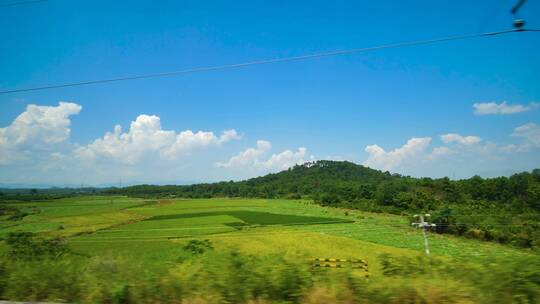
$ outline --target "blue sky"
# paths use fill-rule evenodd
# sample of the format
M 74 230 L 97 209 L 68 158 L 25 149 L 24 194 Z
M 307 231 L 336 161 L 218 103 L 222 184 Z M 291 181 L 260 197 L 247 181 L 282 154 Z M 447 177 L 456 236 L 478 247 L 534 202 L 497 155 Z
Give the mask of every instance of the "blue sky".
M 0 95 L 0 184 L 97 184 L 118 182 L 183 182 L 246 178 L 282 169 L 292 164 L 313 159 L 347 159 L 376 168 L 417 176 L 447 176 L 458 178 L 474 175 L 495 176 L 540 167 L 540 77 L 540 33 L 520 33 L 502 36 L 372 52 L 187 75 L 12 94 Z M 190 1 L 119 1 L 51 0 L 45 2 L 0 8 L 0 90 L 226 64 L 406 41 L 505 29 L 510 27 L 513 19 L 509 11 L 515 1 Z M 132 120 L 160 127 L 144 129 L 149 141 L 161 136 L 155 130 L 170 132 L 154 146 L 137 141 L 129 131 Z M 520 14 L 530 28 L 540 28 L 540 2 L 528 1 Z M 101 140 L 107 132 L 113 132 L 115 125 L 123 126 L 117 140 Z M 475 114 L 474 103 L 488 105 L 483 114 Z M 177 141 L 182 131 L 193 130 L 193 136 L 188 139 Z M 28 111 L 28 105 L 36 105 L 33 114 L 16 119 Z M 76 104 L 80 109 L 59 105 L 60 100 Z M 235 130 L 236 136 L 220 137 L 225 130 Z M 50 118 L 47 109 L 62 109 Z M 45 140 L 51 131 L 59 136 Z

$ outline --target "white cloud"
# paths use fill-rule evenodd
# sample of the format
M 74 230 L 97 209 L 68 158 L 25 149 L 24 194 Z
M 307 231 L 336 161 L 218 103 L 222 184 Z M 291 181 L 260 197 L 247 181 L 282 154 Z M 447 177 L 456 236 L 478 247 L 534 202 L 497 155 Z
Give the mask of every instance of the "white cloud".
M 123 181 L 147 182 L 151 183 L 167 181 L 171 183 L 180 182 L 215 181 L 249 177 L 282 170 L 315 158 L 309 157 L 305 148 L 280 150 L 273 154 L 271 142 L 260 140 L 255 146 L 243 151 L 223 162 L 214 163 L 220 155 L 202 152 L 241 138 L 235 130 L 227 130 L 219 134 L 210 131 L 174 130 L 162 129 L 160 117 L 153 115 L 140 115 L 125 129 L 118 125 L 101 137 L 93 140 L 88 145 L 77 145 L 70 140 L 71 130 L 71 116 L 78 114 L 83 107 L 75 103 L 62 102 L 54 106 L 29 105 L 22 113 L 9 124 L 0 129 L 0 183 L 8 183 L 93 184 Z M 412 138 L 403 146 L 387 151 L 375 144 L 365 147 L 368 155 L 364 165 L 379 169 L 417 176 L 439 176 L 466 177 L 476 174 L 491 176 L 532 169 L 540 163 L 540 126 L 533 122 L 514 128 L 512 135 L 514 141 L 501 145 L 476 137 L 451 133 L 440 135 L 442 144 L 433 148 L 430 137 Z
M 67 140 L 70 135 L 70 116 L 78 114 L 82 108 L 79 104 L 64 102 L 60 102 L 58 106 L 40 106 L 32 104 L 28 105 L 25 111 L 18 116 L 9 126 L 0 129 L 0 164 L 7 164 L 11 162 L 25 158 L 29 151 L 34 150 L 49 150 L 53 146 L 61 143 Z
M 540 147 L 540 126 L 534 123 L 528 123 L 526 124 L 515 128 L 512 134 L 512 136 L 524 138 L 526 141 L 526 145 L 531 145 L 536 147 Z
M 441 146 L 439 147 L 434 147 L 432 151 L 428 157 L 429 160 L 434 160 L 440 157 L 452 154 L 453 152 L 451 149 L 445 146 Z
M 232 157 L 226 162 L 217 162 L 215 166 L 228 168 L 231 167 L 240 167 L 253 166 L 258 162 L 259 158 L 265 155 L 267 151 L 271 149 L 271 143 L 267 141 L 262 140 L 258 140 L 256 148 L 249 148 Z
M 261 162 L 257 165 L 263 168 L 268 169 L 284 170 L 289 168 L 297 164 L 302 164 L 305 162 L 304 158 L 306 154 L 306 148 L 301 147 L 296 151 L 286 150 L 278 154 L 274 154 L 267 160 Z
M 401 147 L 388 152 L 387 152 L 382 148 L 377 145 L 369 145 L 364 149 L 369 155 L 367 160 L 363 164 L 370 167 L 382 170 L 395 170 L 407 163 L 411 163 L 423 155 L 424 155 L 427 148 L 431 142 L 431 137 L 425 137 L 421 138 L 412 138 L 408 140 L 406 144 Z
M 444 144 L 430 149 L 430 137 L 408 139 L 408 143 L 401 147 L 388 152 L 377 145 L 368 145 L 365 150 L 370 155 L 363 164 L 370 167 L 408 175 L 437 177 L 448 176 L 466 178 L 476 174 L 487 176 L 499 176 L 527 170 L 537 167 L 540 162 L 540 154 L 536 153 L 540 145 L 540 126 L 533 122 L 514 128 L 512 136 L 522 138 L 521 142 L 502 145 L 488 141 L 484 141 L 476 136 L 464 136 L 453 133 L 444 134 L 439 136 Z
M 221 143 L 225 143 L 229 141 L 242 139 L 241 138 L 241 137 L 237 132 L 237 131 L 233 129 L 228 129 L 230 130 L 225 130 L 219 138 L 219 142 Z
M 274 170 L 284 170 L 297 164 L 301 164 L 305 162 L 306 148 L 302 147 L 298 148 L 297 151 L 287 150 L 280 153 L 271 155 L 268 159 L 264 160 L 263 158 L 271 148 L 271 143 L 263 140 L 258 140 L 256 148 L 249 148 L 232 157 L 227 162 L 218 162 L 214 164 L 218 167 L 227 168 L 249 168 L 269 171 Z
M 442 141 L 447 144 L 449 143 L 456 142 L 465 145 L 471 145 L 479 143 L 481 140 L 481 138 L 477 136 L 462 136 L 458 134 L 453 133 L 449 133 L 440 136 Z
M 4 128 L 0 128 L 0 143 L 4 144 L 19 145 L 28 144 L 32 145 L 41 144 L 52 144 L 61 142 L 70 137 L 70 116 L 78 114 L 82 108 L 80 105 L 74 103 L 60 102 L 58 106 L 40 106 L 32 104 L 28 105 L 25 111 L 18 116 L 10 125 Z
M 491 115 L 502 114 L 500 115 L 509 114 L 513 114 L 530 111 L 540 107 L 540 104 L 536 103 L 529 103 L 528 105 L 516 104 L 511 105 L 503 101 L 502 103 L 498 104 L 494 102 L 478 103 L 473 104 L 474 114 L 479 115 Z
M 116 125 L 113 132 L 107 132 L 103 138 L 98 139 L 86 146 L 78 147 L 75 151 L 76 156 L 83 159 L 94 159 L 100 157 L 108 159 L 112 159 L 129 164 L 133 164 L 141 160 L 142 157 L 149 154 L 155 154 L 167 159 L 175 159 L 178 155 L 187 154 L 193 150 L 213 146 L 218 146 L 229 141 L 241 138 L 235 130 L 227 130 L 219 137 L 212 132 L 201 131 L 195 132 L 190 130 L 182 131 L 177 133 L 173 130 L 163 130 L 161 126 L 161 122 L 159 117 L 154 115 L 138 115 L 135 121 L 131 122 L 129 130 L 123 133 L 121 125 Z
M 189 130 L 179 131 L 162 129 L 160 117 L 152 115 L 139 115 L 125 131 L 119 124 L 102 137 L 93 140 L 87 145 L 74 144 L 70 138 L 71 116 L 79 113 L 83 107 L 74 103 L 61 102 L 56 106 L 45 106 L 31 105 L 10 124 L 0 129 L 0 183 L 10 183 L 93 184 L 116 182 L 120 179 L 131 181 L 159 182 L 164 181 L 191 181 L 218 178 L 212 172 L 212 154 L 201 153 L 211 148 L 219 147 L 230 141 L 240 139 L 240 135 L 233 129 L 218 134 L 208 131 L 193 131 Z
M 173 145 L 161 152 L 162 155 L 170 159 L 174 159 L 178 155 L 189 153 L 190 151 L 211 146 L 218 146 L 229 141 L 241 139 L 235 130 L 226 130 L 218 137 L 212 132 L 199 131 L 194 133 L 190 130 L 180 132 L 176 135 L 176 139 Z

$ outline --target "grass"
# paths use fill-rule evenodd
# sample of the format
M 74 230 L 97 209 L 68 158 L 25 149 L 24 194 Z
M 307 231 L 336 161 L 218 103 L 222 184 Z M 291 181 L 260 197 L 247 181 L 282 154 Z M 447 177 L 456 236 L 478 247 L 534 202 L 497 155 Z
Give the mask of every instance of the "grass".
M 49 201 L 11 204 L 29 210 L 33 213 L 20 221 L 0 221 L 0 236 L 13 231 L 30 231 L 52 236 L 66 236 L 72 249 L 80 254 L 92 256 L 113 253 L 127 256 L 161 269 L 176 260 L 183 244 L 191 239 L 210 239 L 217 249 L 232 247 L 238 248 L 243 252 L 254 254 L 276 253 L 299 258 L 319 257 L 340 258 L 360 258 L 372 260 L 375 271 L 379 267 L 375 258 L 383 252 L 407 256 L 423 255 L 423 240 L 421 232 L 411 227 L 406 217 L 371 213 L 318 206 L 302 200 L 228 199 L 186 199 L 151 201 L 124 197 L 90 196 Z M 428 234 L 433 256 L 473 260 L 493 256 L 510 259 L 517 256 L 539 258 L 535 253 L 496 244 L 443 235 Z
M 215 212 L 187 213 L 156 216 L 146 220 L 147 221 L 179 219 L 186 219 L 202 217 L 227 216 L 240 220 L 241 221 L 232 223 L 239 226 L 248 225 L 291 225 L 314 224 L 339 223 L 352 223 L 353 221 L 336 218 L 320 217 L 304 216 L 284 214 L 278 214 L 266 212 L 250 211 L 219 211 Z
M 125 212 L 124 210 L 144 204 L 144 200 L 122 197 L 87 196 L 89 197 L 64 198 L 56 200 L 19 203 L 10 203 L 7 205 L 16 207 L 29 214 L 20 221 L 0 221 L 0 236 L 10 232 L 19 231 L 27 231 L 47 234 L 53 236 L 69 236 L 91 232 L 123 223 L 132 222 L 140 218 L 136 214 Z
M 65 263 L 67 268 L 72 263 L 85 273 L 102 273 L 91 267 L 103 267 L 103 278 L 85 280 L 83 286 L 93 282 L 116 291 L 122 286 L 137 283 L 129 280 L 157 280 L 162 283 L 175 282 L 183 286 L 193 286 L 195 294 L 204 294 L 216 286 L 216 282 L 235 290 L 246 285 L 242 278 L 251 277 L 254 283 L 270 276 L 281 292 L 290 288 L 291 272 L 302 270 L 307 281 L 314 280 L 313 297 L 319 302 L 347 302 L 344 300 L 320 300 L 316 290 L 322 288 L 322 297 L 336 291 L 336 299 L 348 288 L 328 282 L 339 282 L 351 274 L 359 280 L 381 290 L 400 290 L 404 285 L 417 290 L 428 298 L 432 296 L 439 299 L 437 303 L 446 303 L 446 295 L 463 303 L 472 303 L 492 293 L 492 283 L 501 282 L 497 288 L 498 294 L 514 294 L 513 286 L 524 287 L 519 281 L 508 279 L 520 269 L 509 268 L 514 260 L 538 261 L 538 253 L 497 244 L 444 235 L 429 234 L 432 256 L 449 265 L 459 265 L 453 276 L 434 272 L 423 262 L 419 262 L 423 271 L 410 276 L 395 277 L 384 275 L 380 256 L 386 254 L 415 261 L 424 256 L 423 238 L 421 232 L 411 226 L 408 218 L 392 215 L 371 213 L 319 206 L 303 200 L 227 199 L 199 199 L 145 200 L 122 197 L 90 196 L 29 203 L 10 203 L 30 214 L 19 221 L 0 220 L 0 238 L 13 231 L 33 231 L 45 236 L 64 236 L 73 253 Z M 11 268 L 20 288 L 11 290 L 13 296 L 39 285 L 48 290 L 50 285 L 40 285 L 53 272 L 48 281 L 55 286 L 64 275 L 74 275 L 71 270 L 63 272 L 62 264 L 52 264 L 54 272 L 39 261 L 33 265 L 40 269 L 18 264 Z M 311 269 L 312 258 L 364 259 L 368 261 L 370 277 L 366 282 L 363 269 Z M 493 269 L 506 270 L 480 287 L 484 279 L 471 281 L 462 276 L 475 278 L 475 273 L 486 274 L 469 269 L 481 269 L 486 261 L 492 262 L 498 259 Z M 185 248 L 187 244 L 212 244 L 208 253 L 192 256 Z M 235 251 L 260 258 L 256 264 L 249 264 L 249 258 L 234 260 Z M 7 256 L 6 247 L 0 240 L 0 256 Z M 116 285 L 110 284 L 111 276 L 117 276 Z M 480 302 L 493 303 L 493 298 L 486 298 Z M 507 299 L 500 298 L 499 303 L 508 303 Z M 157 294 L 167 291 L 151 289 Z M 94 284 L 89 290 L 100 290 Z M 21 300 L 35 299 L 25 295 Z M 123 271 L 130 272 L 123 277 Z M 194 240 L 210 242 L 190 242 Z

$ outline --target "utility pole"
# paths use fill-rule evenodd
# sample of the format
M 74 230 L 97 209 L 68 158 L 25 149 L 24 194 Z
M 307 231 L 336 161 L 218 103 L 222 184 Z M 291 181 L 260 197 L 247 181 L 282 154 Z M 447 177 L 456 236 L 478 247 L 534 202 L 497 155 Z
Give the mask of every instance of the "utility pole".
M 437 225 L 425 221 L 425 217 L 429 218 L 431 214 L 427 214 L 423 215 L 424 214 L 418 215 L 417 214 L 413 216 L 418 219 L 419 219 L 419 222 L 413 222 L 412 225 L 418 228 L 421 228 L 422 230 L 423 235 L 424 239 L 425 252 L 428 256 L 430 253 L 428 241 L 426 230 L 429 228 L 435 227 Z

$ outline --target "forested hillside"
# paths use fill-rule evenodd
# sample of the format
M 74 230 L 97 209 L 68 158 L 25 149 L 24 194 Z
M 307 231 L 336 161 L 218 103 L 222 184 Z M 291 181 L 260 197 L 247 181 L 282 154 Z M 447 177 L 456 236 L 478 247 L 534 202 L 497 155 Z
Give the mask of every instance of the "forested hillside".
M 540 245 L 540 169 L 504 177 L 486 179 L 476 176 L 469 179 L 454 181 L 447 178 L 436 179 L 408 177 L 375 170 L 349 162 L 327 161 L 318 161 L 296 166 L 285 171 L 239 182 L 225 182 L 184 186 L 161 186 L 143 185 L 107 190 L 112 194 L 121 194 L 139 197 L 184 197 L 189 198 L 234 197 L 287 198 L 295 199 L 306 198 L 323 205 L 344 207 L 369 211 L 409 215 L 428 212 L 432 214 L 432 221 L 437 224 L 436 231 L 440 233 L 449 233 L 473 238 L 510 244 L 521 247 L 538 249 Z

